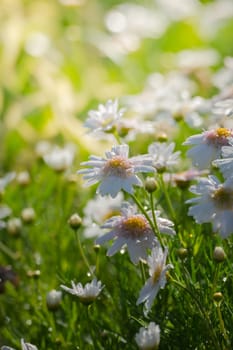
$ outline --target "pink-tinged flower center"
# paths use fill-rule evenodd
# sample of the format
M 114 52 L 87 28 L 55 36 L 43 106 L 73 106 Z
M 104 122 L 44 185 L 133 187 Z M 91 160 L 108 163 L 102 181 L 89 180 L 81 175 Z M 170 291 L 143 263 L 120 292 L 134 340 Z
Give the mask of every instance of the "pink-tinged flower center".
M 124 236 L 128 236 L 130 238 L 135 238 L 143 236 L 149 229 L 149 225 L 147 221 L 143 215 L 134 215 L 130 217 L 125 219 L 122 223 L 121 228 Z
M 220 188 L 216 190 L 212 196 L 213 199 L 216 205 L 219 209 L 226 210 L 233 210 L 233 192 L 231 189 L 223 188 L 225 187 L 220 187 Z
M 233 136 L 232 131 L 226 128 L 217 128 L 217 129 L 209 131 L 206 132 L 206 139 L 207 143 L 215 145 L 215 146 L 219 146 L 228 145 L 228 138 L 232 136 Z
M 103 170 L 103 174 L 106 176 L 110 176 L 112 175 L 120 177 L 127 177 L 132 174 L 132 166 L 131 162 L 127 159 L 126 159 L 121 156 L 116 156 L 111 159 L 107 160 Z
M 156 284 L 160 278 L 162 271 L 163 267 L 162 264 L 158 264 L 155 269 L 152 276 L 152 280 L 153 284 Z

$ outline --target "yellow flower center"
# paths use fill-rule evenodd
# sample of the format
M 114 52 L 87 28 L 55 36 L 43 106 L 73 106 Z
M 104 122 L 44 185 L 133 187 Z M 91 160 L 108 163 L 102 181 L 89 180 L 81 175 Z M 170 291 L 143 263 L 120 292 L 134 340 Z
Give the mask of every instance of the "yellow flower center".
M 154 272 L 153 271 L 152 280 L 153 284 L 156 284 L 158 281 L 161 275 L 162 271 L 162 266 L 160 263 L 157 267 L 156 265 L 156 268 Z
M 218 208 L 224 210 L 233 210 L 233 192 L 231 189 L 227 189 L 227 188 L 222 187 L 217 190 L 216 190 L 212 196 L 213 199 Z
M 225 128 L 219 128 L 217 129 L 216 130 L 216 135 L 219 137 L 227 137 L 231 136 L 231 133 L 229 129 Z
M 104 175 L 109 176 L 113 175 L 126 178 L 128 176 L 132 174 L 131 168 L 132 166 L 129 160 L 124 158 L 121 156 L 116 156 L 108 160 L 105 165 L 103 171 Z
M 122 224 L 122 231 L 123 231 L 125 235 L 129 235 L 133 237 L 133 238 L 142 236 L 149 228 L 149 225 L 147 221 L 143 215 L 134 215 L 124 220 Z

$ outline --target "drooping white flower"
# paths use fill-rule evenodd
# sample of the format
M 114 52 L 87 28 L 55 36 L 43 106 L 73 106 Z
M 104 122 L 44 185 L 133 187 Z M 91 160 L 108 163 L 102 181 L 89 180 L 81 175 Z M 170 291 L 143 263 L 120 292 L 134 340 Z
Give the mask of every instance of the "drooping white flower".
M 123 201 L 123 195 L 120 191 L 115 198 L 108 196 L 103 197 L 98 195 L 93 199 L 89 200 L 84 210 L 84 216 L 83 221 L 84 229 L 83 233 L 86 238 L 97 237 L 102 235 L 103 231 L 100 227 L 107 219 L 120 213 L 121 205 Z
M 68 288 L 67 286 L 61 284 L 61 288 L 67 292 L 78 297 L 83 304 L 89 304 L 93 302 L 99 295 L 104 287 L 101 282 L 94 278 L 91 283 L 87 283 L 84 287 L 81 283 L 75 284 L 74 281 L 71 281 L 72 288 Z
M 210 176 L 207 178 L 200 178 L 198 184 L 191 186 L 190 191 L 198 196 L 198 197 L 190 199 L 185 203 L 190 203 L 194 205 L 189 208 L 188 214 L 194 217 L 196 222 L 200 224 L 203 223 L 211 223 L 213 227 L 214 232 L 219 232 L 222 237 L 225 238 L 229 236 L 233 231 L 233 178 L 229 179 L 222 183 L 214 176 Z
M 74 159 L 75 153 L 75 148 L 73 144 L 67 144 L 66 146 L 62 148 L 57 146 L 55 146 L 42 156 L 46 164 L 53 169 L 58 172 L 63 171 L 67 169 L 71 166 Z
M 192 160 L 194 165 L 201 169 L 206 169 L 210 166 L 212 161 L 220 157 L 221 151 L 222 146 L 229 145 L 229 141 L 233 134 L 232 130 L 225 128 L 218 128 L 213 130 L 205 131 L 201 134 L 194 135 L 188 138 L 182 145 L 194 145 L 194 147 L 188 150 L 187 154 Z
M 110 240 L 114 240 L 113 244 L 108 250 L 107 255 L 112 256 L 118 251 L 125 245 L 127 245 L 129 255 L 131 260 L 134 264 L 138 263 L 140 258 L 145 259 L 147 255 L 147 249 L 151 249 L 157 242 L 155 235 L 148 221 L 144 215 L 138 214 L 135 207 L 126 202 L 122 205 L 121 212 L 122 215 L 115 216 L 106 221 L 102 226 L 103 229 L 110 229 L 110 231 L 98 238 L 97 237 L 96 243 L 101 245 Z
M 167 170 L 174 166 L 178 164 L 180 153 L 180 151 L 174 152 L 175 144 L 174 142 L 170 143 L 171 144 L 155 142 L 150 145 L 149 144 L 148 153 L 151 155 L 152 159 L 152 163 L 156 170 L 160 171 L 163 170 Z
M 164 252 L 160 246 L 157 246 L 152 249 L 151 255 L 147 257 L 147 262 L 149 266 L 149 272 L 150 278 L 146 282 L 143 288 L 141 289 L 139 297 L 137 301 L 137 305 L 142 304 L 140 303 L 145 303 L 145 315 L 149 312 L 152 306 L 154 300 L 158 293 L 160 289 L 165 287 L 166 281 L 166 274 L 167 270 L 173 267 L 171 264 L 166 265 L 166 261 L 168 252 L 168 248 L 165 248 Z
M 135 335 L 135 339 L 139 349 L 144 350 L 157 350 L 160 342 L 160 327 L 153 322 L 150 322 L 147 327 L 142 327 L 140 328 L 138 333 Z
M 101 104 L 98 106 L 98 110 L 93 110 L 89 111 L 88 116 L 89 116 L 86 121 L 84 125 L 86 127 L 91 131 L 94 132 L 98 132 L 100 131 L 107 132 L 113 129 L 117 124 L 123 115 L 124 111 L 124 109 L 122 109 L 118 110 L 118 102 L 117 100 L 111 101 L 113 100 L 108 100 L 105 105 Z
M 103 196 L 108 194 L 114 198 L 121 189 L 131 194 L 133 193 L 133 185 L 142 186 L 142 182 L 136 174 L 139 172 L 154 172 L 154 168 L 151 166 L 152 162 L 150 155 L 142 155 L 130 158 L 128 159 L 129 147 L 126 143 L 122 145 L 117 145 L 112 147 L 111 151 L 105 152 L 106 158 L 95 156 L 90 156 L 89 161 L 81 163 L 81 165 L 91 167 L 89 170 L 89 168 L 78 171 L 79 174 L 84 174 L 83 179 L 87 180 L 86 185 L 87 187 L 96 183 L 101 182 L 96 192 Z

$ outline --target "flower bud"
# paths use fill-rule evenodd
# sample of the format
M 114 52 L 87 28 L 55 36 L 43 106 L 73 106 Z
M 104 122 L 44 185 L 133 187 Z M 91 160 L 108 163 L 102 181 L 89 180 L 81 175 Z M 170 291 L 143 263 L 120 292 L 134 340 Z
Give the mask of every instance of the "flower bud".
M 27 223 L 32 223 L 35 219 L 35 213 L 34 209 L 29 207 L 30 208 L 24 208 L 21 213 L 21 217 L 24 222 Z
M 31 278 L 38 279 L 39 278 L 41 273 L 40 270 L 31 270 L 27 271 L 27 276 Z
M 164 132 L 162 132 L 158 134 L 157 137 L 158 141 L 161 142 L 166 142 L 168 139 L 168 137 L 166 133 Z
M 147 177 L 145 183 L 145 188 L 147 192 L 152 193 L 158 188 L 158 185 L 156 180 L 152 177 Z
M 221 292 L 217 292 L 213 294 L 213 297 L 214 301 L 218 302 L 219 303 L 223 298 L 223 296 Z
M 12 218 L 8 220 L 7 225 L 7 231 L 10 235 L 15 236 L 19 235 L 21 232 L 22 227 L 22 223 L 20 218 L 15 218 L 17 217 L 13 218 Z
M 220 246 L 216 246 L 214 250 L 213 257 L 214 260 L 219 263 L 223 262 L 226 258 L 226 255 L 224 249 Z
M 46 298 L 46 304 L 48 309 L 51 310 L 57 310 L 61 302 L 62 296 L 62 292 L 60 291 L 55 290 L 51 290 L 51 291 L 47 293 Z
M 21 172 L 20 172 L 17 177 L 16 179 L 19 185 L 23 187 L 27 187 L 25 186 L 29 185 L 30 181 L 31 181 L 29 172 L 25 171 Z
M 82 220 L 80 216 L 76 213 L 72 215 L 71 216 L 68 221 L 68 223 L 72 229 L 76 230 L 77 229 L 82 225 Z
M 188 250 L 186 248 L 180 247 L 182 248 L 177 249 L 177 254 L 181 260 L 183 260 L 187 257 L 188 253 Z

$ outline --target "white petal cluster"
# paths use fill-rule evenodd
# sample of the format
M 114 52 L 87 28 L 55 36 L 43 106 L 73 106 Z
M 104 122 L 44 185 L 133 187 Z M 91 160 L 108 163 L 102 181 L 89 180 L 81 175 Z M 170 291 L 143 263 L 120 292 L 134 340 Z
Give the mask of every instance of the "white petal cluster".
M 135 335 L 135 339 L 139 349 L 144 350 L 157 350 L 160 342 L 160 327 L 153 322 L 150 322 L 147 327 L 142 327 L 140 328 L 138 333 Z

